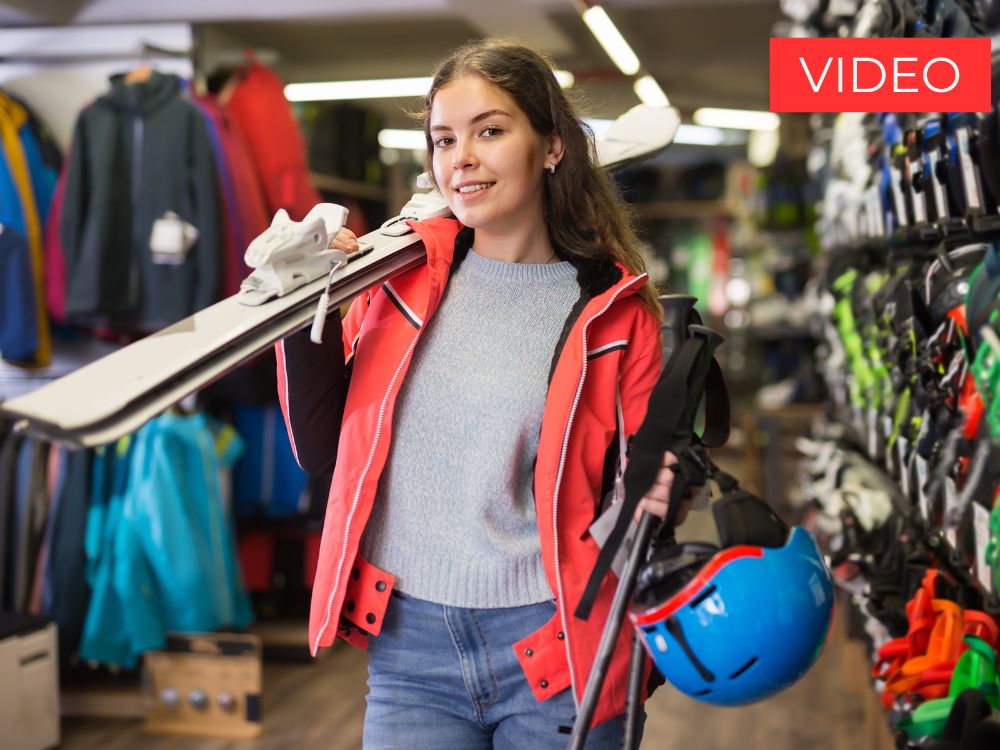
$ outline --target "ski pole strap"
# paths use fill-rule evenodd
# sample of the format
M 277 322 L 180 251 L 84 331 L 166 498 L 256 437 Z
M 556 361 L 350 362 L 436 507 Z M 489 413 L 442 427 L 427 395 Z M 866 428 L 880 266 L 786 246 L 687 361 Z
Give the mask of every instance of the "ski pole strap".
M 654 483 L 662 464 L 663 454 L 673 445 L 690 445 L 693 437 L 692 423 L 713 357 L 705 338 L 692 335 L 670 358 L 650 396 L 646 416 L 632 440 L 629 461 L 624 477 L 625 495 L 617 522 L 599 554 L 575 615 L 584 620 L 588 619 L 599 589 L 626 534 L 640 500 Z M 677 477 L 672 488 L 670 506 L 677 506 L 686 489 Z

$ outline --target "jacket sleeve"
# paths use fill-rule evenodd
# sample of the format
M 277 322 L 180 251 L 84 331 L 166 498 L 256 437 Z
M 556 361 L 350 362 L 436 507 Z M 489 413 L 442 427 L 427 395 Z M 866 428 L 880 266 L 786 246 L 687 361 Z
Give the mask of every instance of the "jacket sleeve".
M 630 336 L 629 345 L 623 358 L 620 371 L 619 386 L 622 401 L 623 423 L 626 437 L 630 438 L 635 434 L 645 417 L 649 398 L 661 374 L 662 360 L 661 341 L 659 327 L 651 312 L 643 306 L 638 314 Z
M 75 272 L 80 252 L 81 236 L 88 207 L 89 186 L 86 158 L 88 147 L 86 140 L 85 112 L 78 117 L 74 129 L 66 172 L 65 190 L 61 214 L 59 220 L 59 238 L 62 245 L 67 279 Z
M 219 285 L 223 251 L 221 234 L 222 210 L 215 158 L 207 128 L 199 112 L 192 105 L 190 114 L 192 159 L 191 170 L 192 205 L 196 213 L 192 220 L 199 233 L 197 243 L 197 272 L 192 312 L 203 309 L 216 302 L 219 296 Z
M 344 321 L 339 310 L 328 315 L 322 344 L 316 345 L 309 339 L 310 329 L 304 329 L 276 343 L 278 391 L 279 400 L 294 455 L 301 468 L 314 477 L 332 474 L 336 461 L 340 430 L 353 361 L 353 351 L 364 315 L 370 303 L 370 292 L 365 292 L 355 298 Z

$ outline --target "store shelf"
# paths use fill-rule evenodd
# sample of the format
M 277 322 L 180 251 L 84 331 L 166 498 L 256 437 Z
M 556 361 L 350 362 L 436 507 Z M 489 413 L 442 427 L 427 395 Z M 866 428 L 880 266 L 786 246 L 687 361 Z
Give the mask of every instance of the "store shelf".
M 333 175 L 310 172 L 310 179 L 314 187 L 322 191 L 330 192 L 365 200 L 385 202 L 388 198 L 388 192 L 386 188 Z
M 784 324 L 777 323 L 765 325 L 752 325 L 746 329 L 747 333 L 751 336 L 760 340 L 767 341 L 790 339 L 806 339 L 815 338 L 815 335 L 809 327 L 804 325 Z
M 685 219 L 736 218 L 739 214 L 735 205 L 728 201 L 722 200 L 692 200 L 688 201 L 664 201 L 633 204 L 639 217 L 645 220 L 680 220 Z

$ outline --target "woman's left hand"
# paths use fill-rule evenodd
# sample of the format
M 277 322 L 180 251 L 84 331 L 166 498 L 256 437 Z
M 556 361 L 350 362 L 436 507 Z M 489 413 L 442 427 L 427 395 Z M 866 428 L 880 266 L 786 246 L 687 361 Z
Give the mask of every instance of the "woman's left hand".
M 653 485 L 647 493 L 641 500 L 635 511 L 634 519 L 638 522 L 643 512 L 648 512 L 662 519 L 666 518 L 672 486 L 676 475 L 669 467 L 676 465 L 678 461 L 677 456 L 668 450 L 664 455 L 660 470 Z M 683 500 L 674 525 L 679 526 L 684 522 L 690 509 L 694 487 Z

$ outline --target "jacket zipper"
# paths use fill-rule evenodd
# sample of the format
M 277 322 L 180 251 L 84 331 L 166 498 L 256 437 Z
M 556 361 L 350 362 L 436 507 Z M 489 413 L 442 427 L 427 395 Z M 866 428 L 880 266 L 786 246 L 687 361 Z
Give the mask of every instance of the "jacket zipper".
M 579 710 L 580 704 L 577 695 L 577 682 L 570 644 L 570 638 L 559 558 L 558 515 L 558 500 L 568 447 L 568 441 L 587 371 L 587 329 L 595 319 L 606 312 L 622 292 L 634 284 L 646 278 L 648 274 L 641 274 L 617 290 L 603 307 L 585 322 L 582 329 L 583 349 L 583 365 L 578 385 L 565 431 L 553 496 L 553 549 L 557 586 L 557 596 L 564 640 L 567 661 L 571 682 L 571 692 L 576 709 Z
M 396 370 L 390 383 L 380 406 L 374 439 L 367 462 L 359 481 L 345 528 L 341 555 L 336 570 L 334 582 L 328 599 L 324 622 L 314 642 L 312 652 L 314 656 L 318 653 L 323 636 L 329 626 L 332 615 L 333 600 L 340 584 L 347 552 L 350 531 L 359 502 L 365 480 L 371 468 L 382 430 L 386 406 L 390 395 L 399 377 L 401 371 L 411 355 L 420 336 L 421 329 L 416 332 L 408 349 Z

